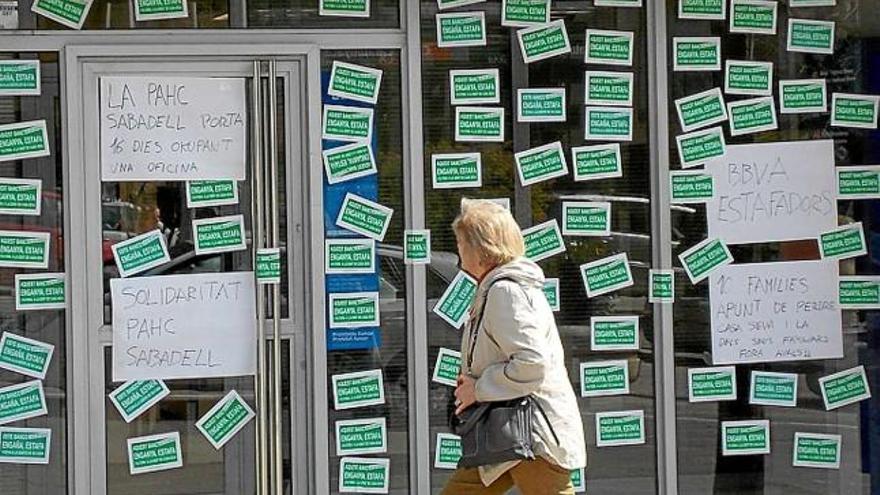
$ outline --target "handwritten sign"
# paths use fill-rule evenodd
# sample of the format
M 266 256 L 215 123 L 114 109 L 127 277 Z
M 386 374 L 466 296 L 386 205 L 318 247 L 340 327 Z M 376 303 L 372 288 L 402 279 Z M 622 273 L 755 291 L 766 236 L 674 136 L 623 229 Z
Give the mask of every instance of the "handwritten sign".
M 100 134 L 102 181 L 179 181 L 199 179 L 245 179 L 247 128 L 244 79 L 219 78 L 152 77 L 101 77 Z
M 715 195 L 706 203 L 709 237 L 717 237 L 729 244 L 784 241 L 812 238 L 837 226 L 836 181 L 832 140 L 727 146 L 726 156 L 706 162 L 705 170 L 714 177 Z
M 255 374 L 256 333 L 255 329 L 254 276 L 250 271 L 216 274 L 174 275 L 111 280 L 111 294 L 113 305 L 113 381 L 238 376 Z
M 809 261 L 731 265 L 722 267 L 710 276 L 712 359 L 714 364 L 727 364 L 832 359 L 842 357 L 842 321 L 837 292 L 838 266 L 837 262 Z

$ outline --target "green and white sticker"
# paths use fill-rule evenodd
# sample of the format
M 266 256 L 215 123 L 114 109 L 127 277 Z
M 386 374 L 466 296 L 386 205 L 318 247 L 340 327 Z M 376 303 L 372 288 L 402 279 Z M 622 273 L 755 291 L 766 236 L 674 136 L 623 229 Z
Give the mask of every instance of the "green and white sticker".
M 727 120 L 728 116 L 723 96 L 719 87 L 675 100 L 675 105 L 682 130 L 686 133 Z
M 163 471 L 183 467 L 182 451 L 179 432 L 175 432 L 131 438 L 127 439 L 127 448 L 130 474 L 135 475 Z
M 649 302 L 654 303 L 673 303 L 675 298 L 675 274 L 672 270 L 651 269 L 649 273 Z
M 585 105 L 614 106 L 632 106 L 633 100 L 634 74 L 630 72 L 585 71 Z
M 863 228 L 861 222 L 855 222 L 820 234 L 819 239 L 820 254 L 822 259 L 846 259 L 860 256 L 867 253 L 865 238 Z
M 580 266 L 581 275 L 588 298 L 594 297 L 622 289 L 633 285 L 633 280 L 626 252 L 614 255 L 584 264 Z
M 792 466 L 797 467 L 840 469 L 841 445 L 841 435 L 827 434 L 796 432 L 794 439 Z
M 404 235 L 404 260 L 405 264 L 429 264 L 431 261 L 431 243 L 430 230 L 405 230 Z
M 844 200 L 873 199 L 880 198 L 880 166 L 848 166 L 848 167 L 836 167 L 837 183 L 837 196 L 838 200 Z
M 676 204 L 699 204 L 706 203 L 714 197 L 714 178 L 711 173 L 707 173 L 702 170 L 696 170 L 692 171 L 670 171 L 670 185 L 671 203 Z
M 50 243 L 50 234 L 46 232 L 14 231 L 0 230 L 0 267 L 7 268 L 31 268 L 44 269 L 48 268 L 48 262 Z
M 41 92 L 41 83 L 40 60 L 2 60 L 0 63 L 0 96 L 38 96 Z
M 109 398 L 125 422 L 129 423 L 170 394 L 170 390 L 162 380 L 150 379 L 146 380 L 131 380 L 124 383 L 109 394 Z
M 504 142 L 504 107 L 472 107 L 458 106 L 455 113 L 455 142 Z
M 798 375 L 791 373 L 783 373 L 752 370 L 750 377 L 750 385 L 749 404 L 754 405 L 759 405 L 789 407 L 796 407 L 797 403 Z
M 803 79 L 799 80 L 783 80 L 779 81 L 780 113 L 785 114 L 816 113 L 823 113 L 827 111 L 827 87 L 825 79 Z
M 580 468 L 571 470 L 570 477 L 571 482 L 575 493 L 585 493 L 586 491 L 585 468 Z
M 255 413 L 247 403 L 235 390 L 231 390 L 228 394 L 210 409 L 195 424 L 196 428 L 203 434 L 216 450 L 220 450 L 230 440 L 250 421 L 255 417 Z
M 632 66 L 634 33 L 625 31 L 613 31 L 593 29 L 586 29 L 585 64 L 601 64 L 627 66 Z
M 555 218 L 522 231 L 525 244 L 525 256 L 533 262 L 537 262 L 561 253 L 565 251 L 565 245 Z
M 370 6 L 371 0 L 320 0 L 319 9 L 319 16 L 326 16 L 349 17 L 362 18 L 366 18 L 370 17 Z
M 377 169 L 372 148 L 369 143 L 361 142 L 341 146 L 325 150 L 322 153 L 325 172 L 328 184 L 334 184 L 370 175 L 377 174 Z
M 589 141 L 593 140 L 608 141 L 621 141 L 625 142 L 632 141 L 633 133 L 633 109 L 630 107 L 588 107 L 585 107 L 585 140 Z
M 519 152 L 514 154 L 517 172 L 522 186 L 524 187 L 568 174 L 568 168 L 561 142 L 557 141 L 548 144 Z
M 721 71 L 721 42 L 720 37 L 674 37 L 673 42 L 674 66 L 674 72 L 705 71 Z
M 475 69 L 471 70 L 449 70 L 450 88 L 450 102 L 452 106 L 463 105 L 488 104 L 500 104 L 500 78 L 498 69 Z
M 596 434 L 596 447 L 622 446 L 629 445 L 639 445 L 645 443 L 645 423 L 643 410 L 633 410 L 629 411 L 599 412 L 595 413 Z
M 41 212 L 42 186 L 42 181 L 33 179 L 0 178 L 0 214 L 30 216 L 39 216 Z
M 590 397 L 624 395 L 629 394 L 629 381 L 628 362 L 624 360 L 586 362 L 580 363 L 581 397 Z
M 379 69 L 338 61 L 333 61 L 330 80 L 327 91 L 328 95 L 375 105 L 378 100 L 383 71 Z
M 769 420 L 747 420 L 745 421 L 723 421 L 721 425 L 722 451 L 723 456 L 770 454 L 770 425 Z
M 34 273 L 32 274 L 15 274 L 15 306 L 17 311 L 56 309 L 66 309 L 65 273 Z
M 459 271 L 453 279 L 433 308 L 432 311 L 452 326 L 457 329 L 461 327 L 467 317 L 468 312 L 473 302 L 478 284 L 475 280 L 463 271 Z
M 378 494 L 387 494 L 390 480 L 390 460 L 386 458 L 370 458 L 344 457 L 340 459 L 339 472 L 339 493 Z
M 639 340 L 639 318 L 635 316 L 595 316 L 590 318 L 591 346 L 591 351 L 611 351 L 638 350 Z
M 835 22 L 831 21 L 822 21 L 803 19 L 790 18 L 788 27 L 787 48 L 788 52 L 798 52 L 807 53 L 826 54 L 830 55 L 834 53 L 835 33 Z
M 192 221 L 193 234 L 195 242 L 195 255 L 221 253 L 238 251 L 247 249 L 245 234 L 244 215 L 227 216 L 198 219 Z
M 387 432 L 386 419 L 381 417 L 363 419 L 341 420 L 335 422 L 335 430 L 336 452 L 338 456 L 370 454 L 379 454 L 387 452 Z
M 757 0 L 731 0 L 731 9 L 729 29 L 731 33 L 743 33 L 775 35 L 776 33 L 778 2 L 774 1 Z
M 441 347 L 438 352 L 437 358 L 435 364 L 431 381 L 453 387 L 457 387 L 457 379 L 461 372 L 461 353 L 454 350 Z
M 329 328 L 346 328 L 375 327 L 380 325 L 379 292 L 354 292 L 350 293 L 329 293 Z
M 340 410 L 385 404 L 385 399 L 382 369 L 371 370 L 335 375 L 331 376 L 332 382 L 335 410 Z
M 279 284 L 281 281 L 281 253 L 279 248 L 259 248 L 256 253 L 256 267 L 255 271 L 256 279 L 258 284 Z
M 760 97 L 752 99 L 730 102 L 727 105 L 729 117 L 730 131 L 732 136 L 737 136 L 778 129 L 774 100 L 773 97 Z
M 880 276 L 841 276 L 838 283 L 839 287 L 839 306 L 843 309 L 851 310 L 864 309 L 880 309 Z
M 734 366 L 727 366 L 723 367 L 688 368 L 688 381 L 689 403 L 737 400 L 736 371 Z
M 675 58 L 673 64 L 673 72 L 712 72 L 721 70 L 721 38 L 715 37 L 680 37 L 672 39 L 672 48 Z
M 51 362 L 54 350 L 53 345 L 8 332 L 4 332 L 0 338 L 0 368 L 38 379 L 44 379 Z
M 86 0 L 82 2 L 75 0 L 36 0 L 32 5 L 31 10 L 36 13 L 70 28 L 80 30 L 92 6 L 92 0 Z
M 610 236 L 611 228 L 611 202 L 577 202 L 563 201 L 562 206 L 562 234 L 568 236 L 592 236 L 605 237 Z
M 726 142 L 722 127 L 713 127 L 708 129 L 696 131 L 691 133 L 676 136 L 676 140 L 680 161 L 682 168 L 690 168 L 705 164 L 708 161 L 723 157 L 726 153 Z
M 773 63 L 769 62 L 759 62 L 727 59 L 726 64 L 724 90 L 725 94 L 763 96 L 772 96 L 773 69 Z
M 150 269 L 168 262 L 170 259 L 164 235 L 157 229 L 115 244 L 111 248 L 120 277 L 124 278 Z
M 325 274 L 364 274 L 376 272 L 375 255 L 375 241 L 371 239 L 355 238 L 345 239 L 325 239 Z
M 712 20 L 722 20 L 726 19 L 726 8 L 727 0 L 679 0 L 678 11 L 678 15 L 679 19 Z
M 819 384 L 825 408 L 829 411 L 870 398 L 872 397 L 865 371 L 864 366 L 860 365 L 837 373 L 819 378 Z
M 542 290 L 552 311 L 556 312 L 560 310 L 560 301 L 559 278 L 546 278 L 543 283 Z
M 502 0 L 502 12 L 501 25 L 507 27 L 528 27 L 550 23 L 551 0 Z
M 169 19 L 187 18 L 189 16 L 188 7 L 188 2 L 185 0 L 134 0 L 135 8 L 135 20 L 139 22 L 146 21 Z
M 832 94 L 832 110 L 831 125 L 837 127 L 849 127 L 869 129 L 877 129 L 878 119 L 878 103 L 880 103 L 880 96 L 872 95 L 863 95 L 839 93 Z
M 487 0 L 437 0 L 438 10 L 445 10 L 462 6 L 481 3 L 483 3 Z
M 527 64 L 564 54 L 571 53 L 571 48 L 564 21 L 560 19 L 543 25 L 518 30 L 517 35 L 523 60 Z
M 793 8 L 800 7 L 812 7 L 833 6 L 837 6 L 837 0 L 789 0 L 789 6 Z
M 696 284 L 706 278 L 716 269 L 733 262 L 733 258 L 726 244 L 721 239 L 707 238 L 679 255 L 679 259 L 692 283 Z
M 200 180 L 196 181 L 186 181 L 186 203 L 188 208 L 209 207 L 228 205 L 234 205 L 239 203 L 238 186 L 236 180 Z
M 322 139 L 350 142 L 370 142 L 372 138 L 374 113 L 372 108 L 351 107 L 336 105 L 324 105 L 323 116 Z
M 46 415 L 47 409 L 45 396 L 41 380 L 33 380 L 0 388 L 0 425 Z
M 565 122 L 567 116 L 566 105 L 566 88 L 523 88 L 517 90 L 517 122 Z
M 623 177 L 622 162 L 620 144 L 616 143 L 576 147 L 570 148 L 575 181 L 583 181 Z
M 0 427 L 0 463 L 46 465 L 48 464 L 51 444 L 51 429 L 45 428 L 26 428 Z
M 351 193 L 347 193 L 345 197 L 336 221 L 336 225 L 381 242 L 384 238 L 391 221 L 393 210 L 387 207 Z
M 486 46 L 486 35 L 485 14 L 481 11 L 467 12 L 436 14 L 437 47 L 453 47 Z
M 45 120 L 31 121 L 0 125 L 0 162 L 48 156 L 50 152 L 47 129 Z
M 642 7 L 642 0 L 594 0 L 594 5 L 598 7 Z
M 435 154 L 431 155 L 432 173 L 432 184 L 434 189 L 453 189 L 458 188 L 481 187 L 482 183 L 482 165 L 480 153 L 455 153 L 451 154 Z
M 459 460 L 462 454 L 461 438 L 457 435 L 445 433 L 438 433 L 436 439 L 436 447 L 434 461 L 434 467 L 438 469 L 457 469 Z

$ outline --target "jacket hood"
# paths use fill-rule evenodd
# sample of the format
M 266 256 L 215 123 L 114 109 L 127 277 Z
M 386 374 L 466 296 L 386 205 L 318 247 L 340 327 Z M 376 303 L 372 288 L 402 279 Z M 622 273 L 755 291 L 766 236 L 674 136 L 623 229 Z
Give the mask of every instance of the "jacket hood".
M 482 307 L 482 302 L 486 296 L 486 292 L 491 285 L 498 279 L 511 279 L 524 287 L 535 287 L 542 290 L 545 279 L 543 271 L 538 265 L 524 257 L 520 257 L 510 262 L 495 268 L 486 275 L 480 283 L 477 292 L 473 305 L 474 309 Z

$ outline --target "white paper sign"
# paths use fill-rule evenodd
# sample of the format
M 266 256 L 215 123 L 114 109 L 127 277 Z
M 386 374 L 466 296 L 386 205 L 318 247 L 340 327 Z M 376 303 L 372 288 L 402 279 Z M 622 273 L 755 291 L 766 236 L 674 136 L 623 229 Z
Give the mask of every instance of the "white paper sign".
M 124 381 L 137 379 L 171 379 L 254 375 L 256 348 L 254 273 L 250 272 L 232 272 L 228 273 L 185 275 L 172 275 L 110 280 L 113 309 L 113 381 Z
M 834 165 L 833 141 L 826 140 L 781 143 L 729 145 L 725 156 L 706 162 L 705 171 L 714 177 L 715 196 L 706 203 L 709 238 L 721 238 L 727 244 L 735 244 L 782 241 L 816 238 L 822 232 L 834 229 L 837 225 L 836 180 Z
M 247 125 L 245 79 L 176 77 L 101 77 L 100 134 L 102 181 L 179 181 L 201 179 L 226 179 L 245 180 Z
M 720 268 L 710 275 L 710 295 L 712 358 L 713 364 L 727 364 L 832 359 L 843 357 L 841 311 L 838 304 L 838 263 L 819 261 L 784 262 L 728 265 Z

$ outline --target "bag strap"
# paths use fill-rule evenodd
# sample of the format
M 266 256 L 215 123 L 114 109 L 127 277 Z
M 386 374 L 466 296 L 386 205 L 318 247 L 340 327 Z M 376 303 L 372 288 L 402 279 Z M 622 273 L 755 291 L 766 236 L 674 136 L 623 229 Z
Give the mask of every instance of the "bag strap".
M 490 285 L 487 288 L 481 306 L 478 319 L 475 326 L 470 329 L 468 354 L 467 359 L 467 365 L 468 371 L 472 367 L 474 351 L 478 334 L 479 334 L 485 312 L 485 308 L 488 301 L 490 291 L 497 282 L 505 280 L 516 283 L 515 279 L 508 277 L 501 277 L 492 281 Z
M 537 408 L 543 417 L 545 422 L 548 426 L 553 437 L 557 445 L 560 445 L 560 442 L 556 433 L 543 407 L 537 399 L 533 396 L 529 396 L 531 401 Z

